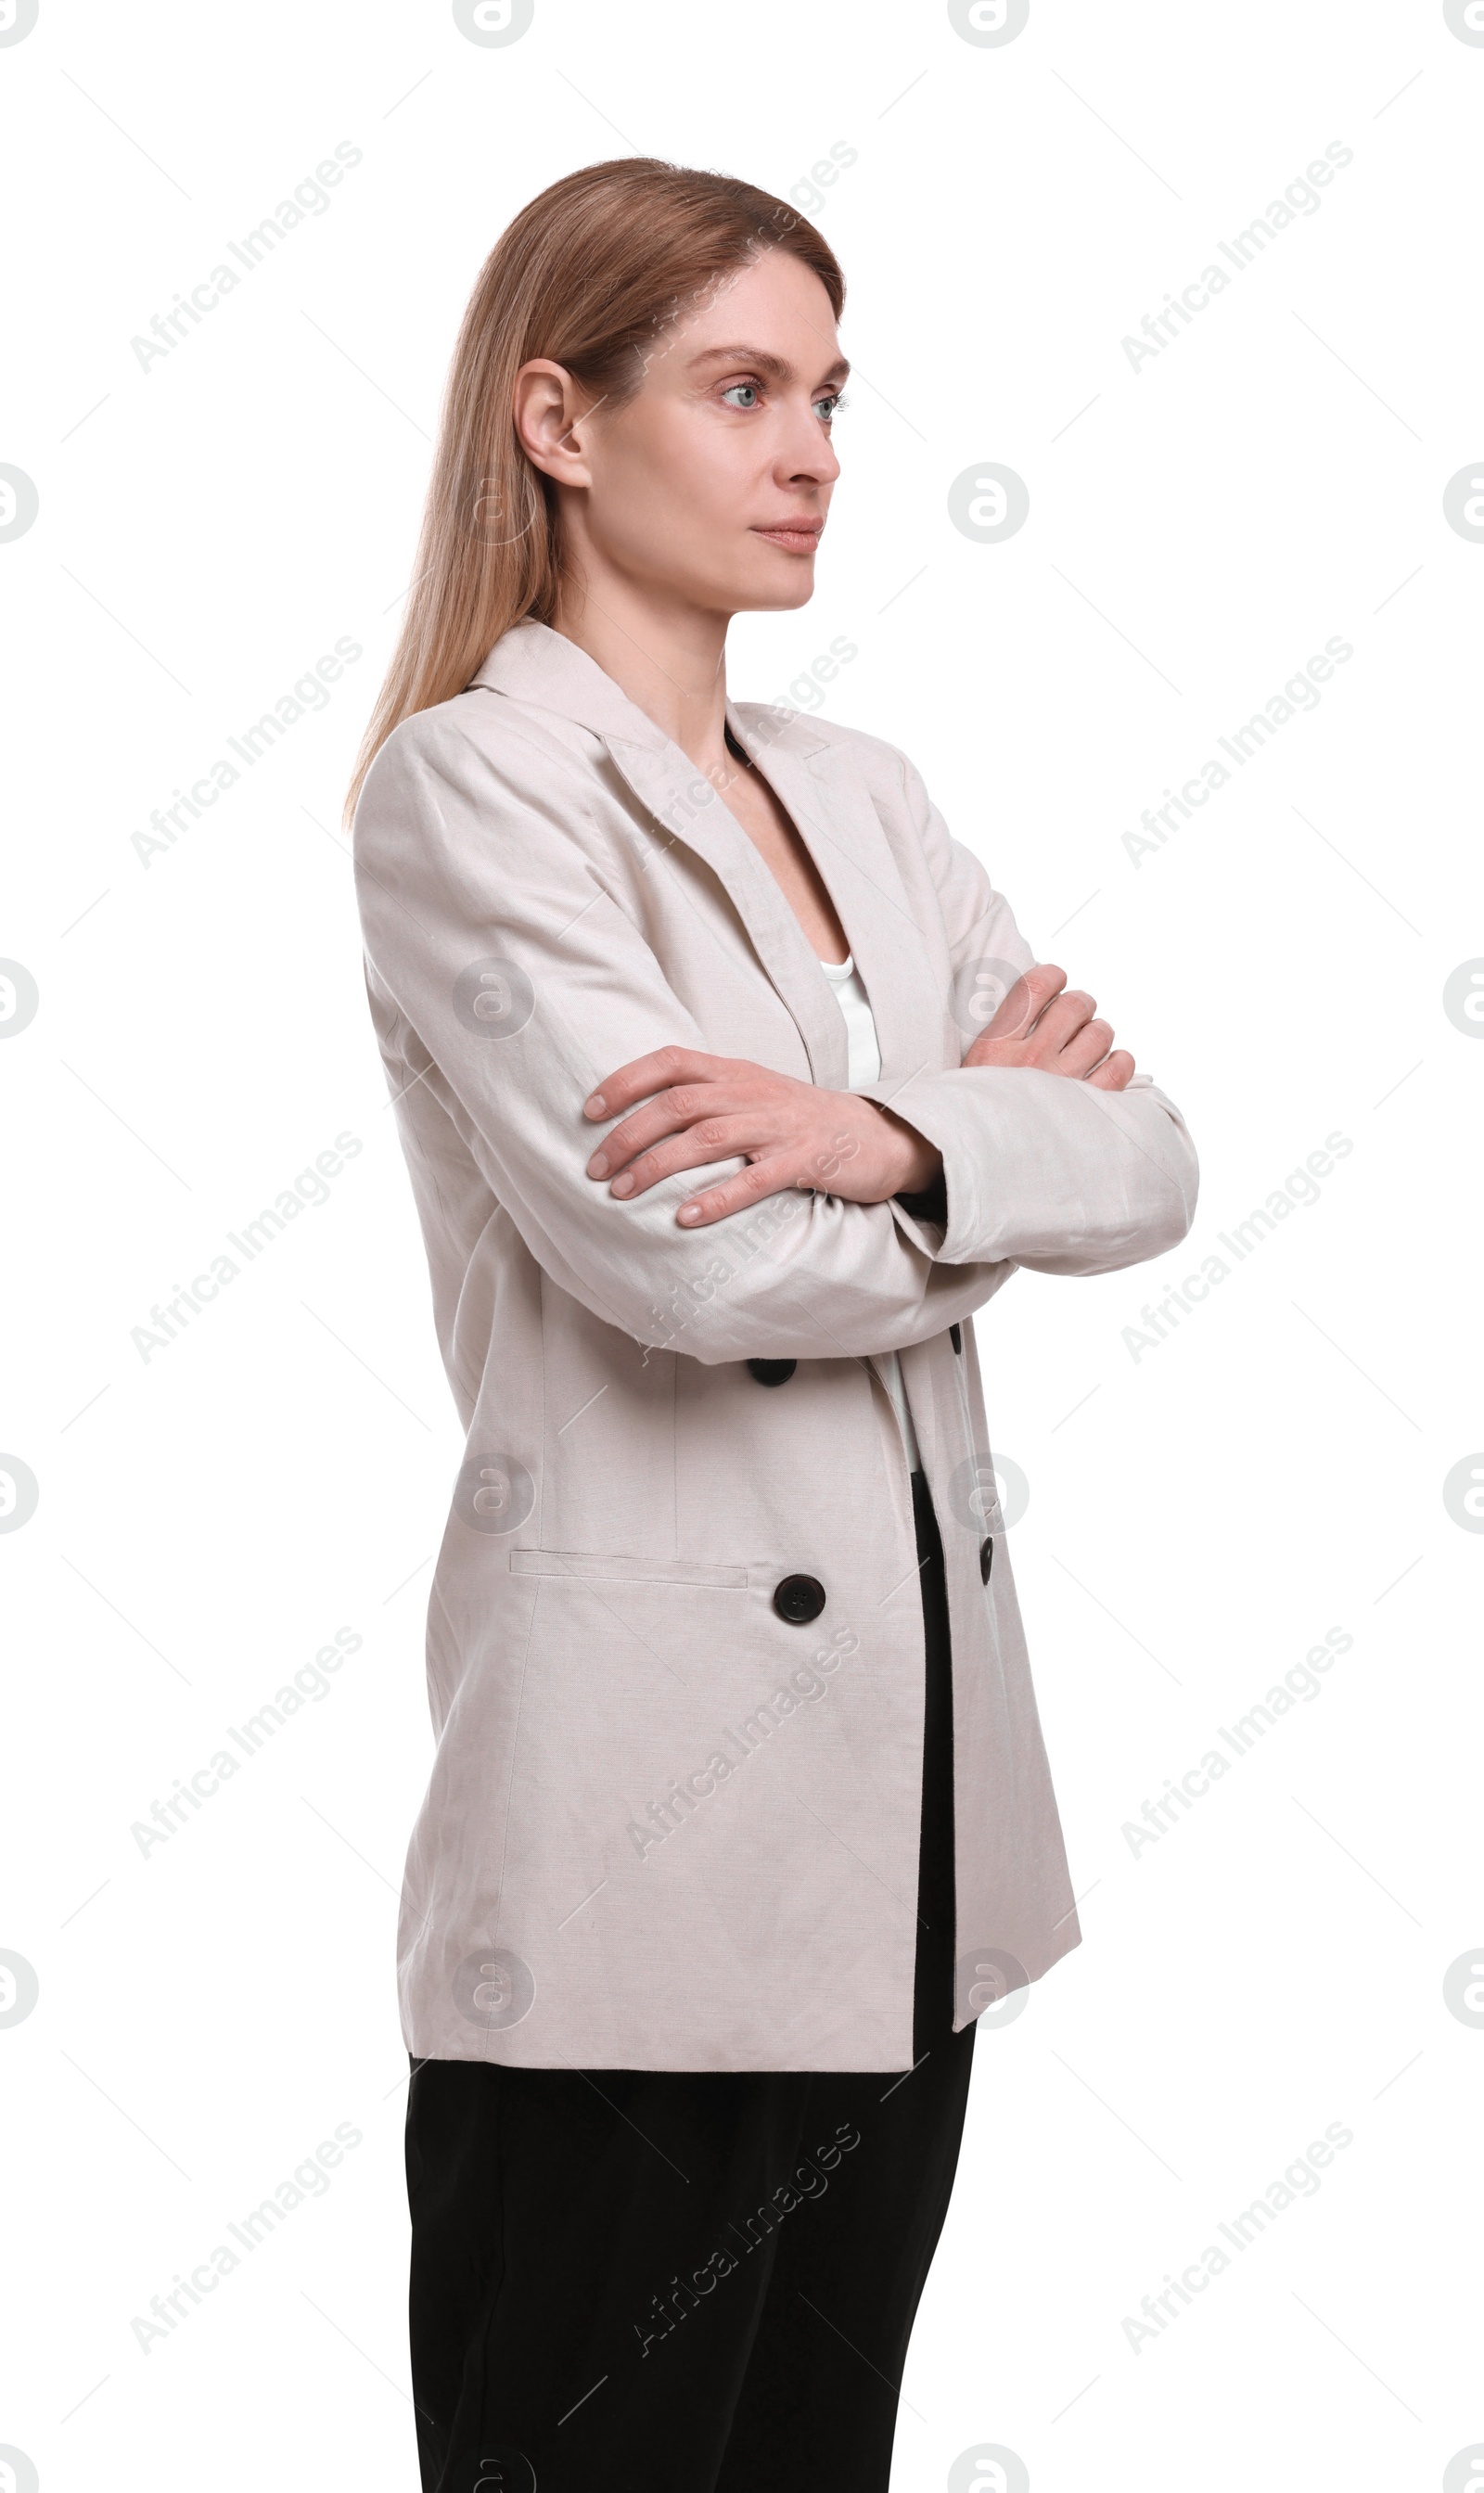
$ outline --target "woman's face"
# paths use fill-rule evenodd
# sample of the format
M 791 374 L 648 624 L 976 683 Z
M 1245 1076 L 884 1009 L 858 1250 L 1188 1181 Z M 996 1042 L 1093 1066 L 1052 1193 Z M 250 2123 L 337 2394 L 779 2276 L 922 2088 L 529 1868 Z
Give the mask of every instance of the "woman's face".
M 521 430 L 529 447 L 560 485 L 563 531 L 583 576 L 608 566 L 637 589 L 727 616 L 742 610 L 796 609 L 812 596 L 815 554 L 839 467 L 831 439 L 831 422 L 847 371 L 828 296 L 819 279 L 789 252 L 771 248 L 743 270 L 726 272 L 654 342 L 640 389 L 622 407 L 598 406 L 567 422 L 581 401 L 560 367 L 546 361 L 526 366 L 521 376 Z

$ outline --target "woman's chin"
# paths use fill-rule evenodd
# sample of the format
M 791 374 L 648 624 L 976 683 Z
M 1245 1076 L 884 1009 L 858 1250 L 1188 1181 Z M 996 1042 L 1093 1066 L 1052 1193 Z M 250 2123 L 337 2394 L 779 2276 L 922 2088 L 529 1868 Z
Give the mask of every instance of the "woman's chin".
M 745 581 L 740 581 L 735 590 L 735 611 L 790 611 L 803 607 L 813 597 L 815 586 L 813 561 L 791 557 L 785 566 L 774 560 L 761 566 L 748 565 Z

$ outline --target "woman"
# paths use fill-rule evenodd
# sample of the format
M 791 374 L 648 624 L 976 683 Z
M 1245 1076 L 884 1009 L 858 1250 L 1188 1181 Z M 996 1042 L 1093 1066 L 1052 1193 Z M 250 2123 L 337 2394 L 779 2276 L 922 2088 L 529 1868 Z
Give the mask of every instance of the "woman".
M 609 2481 L 656 2493 L 886 2486 L 907 2338 L 953 2184 L 978 2013 L 1042 1973 L 1079 1937 L 988 1457 L 971 1316 L 1016 1269 L 1097 1274 L 1165 1251 L 1190 1227 L 1196 1167 L 1182 1121 L 1058 969 L 1038 965 L 980 863 L 951 838 L 909 762 L 873 735 L 730 699 L 723 653 L 731 615 L 805 604 L 834 481 L 842 277 L 829 247 L 783 203 L 739 181 L 640 159 L 595 165 L 554 185 L 516 217 L 482 270 L 458 342 L 407 623 L 363 754 L 353 835 L 370 1000 L 423 1226 L 439 1342 L 468 1439 L 431 1592 L 427 1656 L 438 1754 L 409 1855 L 400 1941 L 412 2238 L 412 2362 L 424 2492 Z

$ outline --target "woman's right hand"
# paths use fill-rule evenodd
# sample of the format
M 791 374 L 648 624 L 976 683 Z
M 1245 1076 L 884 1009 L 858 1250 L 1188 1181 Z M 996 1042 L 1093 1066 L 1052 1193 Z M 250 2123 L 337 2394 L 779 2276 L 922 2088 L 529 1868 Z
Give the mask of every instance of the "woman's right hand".
M 972 1042 L 963 1060 L 964 1066 L 1027 1066 L 1088 1081 L 1093 1086 L 1114 1091 L 1126 1087 L 1135 1069 L 1135 1058 L 1126 1050 L 1111 1050 L 1112 1029 L 1106 1021 L 1095 1018 L 1095 1000 L 1084 991 L 1066 989 L 1066 972 L 1053 964 L 1035 964 L 1015 982 L 991 1019 Z

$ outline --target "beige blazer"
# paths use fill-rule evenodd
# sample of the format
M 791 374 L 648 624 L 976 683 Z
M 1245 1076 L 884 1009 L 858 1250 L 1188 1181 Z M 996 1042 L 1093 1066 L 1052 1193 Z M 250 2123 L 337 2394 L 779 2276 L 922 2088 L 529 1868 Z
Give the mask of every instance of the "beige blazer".
M 993 1478 L 971 1316 L 1022 1266 L 1071 1277 L 1131 1266 L 1178 1243 L 1194 1217 L 1197 1164 L 1180 1114 L 1145 1077 L 1120 1095 L 1036 1070 L 961 1067 L 974 987 L 1035 957 L 979 859 L 952 838 L 909 761 L 874 735 L 742 702 L 726 717 L 792 816 L 831 892 L 876 1017 L 883 1075 L 874 1090 L 943 1151 L 948 1223 L 794 1189 L 693 1235 L 674 1221 L 695 1171 L 625 1204 L 584 1174 L 598 1134 L 582 1102 L 621 1062 L 675 1041 L 844 1089 L 846 1028 L 809 942 L 755 846 L 692 763 L 576 644 L 531 621 L 505 634 L 465 693 L 402 724 L 370 771 L 352 831 L 369 998 L 427 1246 L 437 1335 L 467 1438 L 430 1595 L 426 1654 L 437 1756 L 409 1851 L 398 1949 L 404 2034 L 413 2055 L 546 2066 L 893 2071 L 910 2067 L 924 1707 L 924 1625 L 907 1459 L 877 1361 L 896 1350 L 945 1545 L 953 1655 L 959 2026 L 1055 1963 L 1079 1937 Z

